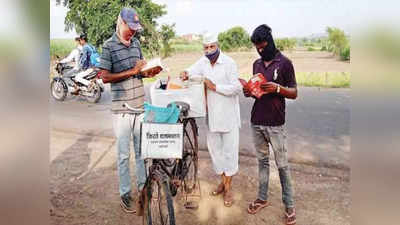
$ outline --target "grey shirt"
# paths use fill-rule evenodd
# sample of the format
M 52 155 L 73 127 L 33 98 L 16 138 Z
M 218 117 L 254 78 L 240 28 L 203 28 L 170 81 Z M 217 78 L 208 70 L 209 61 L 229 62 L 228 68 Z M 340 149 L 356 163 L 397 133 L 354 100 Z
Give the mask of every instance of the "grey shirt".
M 143 57 L 140 46 L 139 40 L 135 38 L 132 38 L 130 47 L 128 47 L 121 43 L 115 32 L 113 36 L 104 43 L 100 60 L 100 64 L 99 68 L 110 71 L 112 73 L 117 73 L 128 70 L 135 67 L 137 61 L 144 58 Z M 132 107 L 139 108 L 143 108 L 144 102 L 144 88 L 142 79 L 135 75 L 119 82 L 111 83 L 111 88 L 112 102 L 111 109 L 113 113 L 130 113 L 121 105 L 126 102 Z

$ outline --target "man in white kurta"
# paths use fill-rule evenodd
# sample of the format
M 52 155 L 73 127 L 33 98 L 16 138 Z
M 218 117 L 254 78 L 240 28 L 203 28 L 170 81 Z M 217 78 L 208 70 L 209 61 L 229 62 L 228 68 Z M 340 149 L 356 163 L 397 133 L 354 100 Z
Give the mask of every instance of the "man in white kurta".
M 186 79 L 199 76 L 204 78 L 204 82 L 206 87 L 207 105 L 208 110 L 207 121 L 208 125 L 207 144 L 215 172 L 222 176 L 222 182 L 212 193 L 212 195 L 224 194 L 224 202 L 227 207 L 231 206 L 233 202 L 233 195 L 231 191 L 231 184 L 232 176 L 238 172 L 239 150 L 239 129 L 241 125 L 239 101 L 239 95 L 242 91 L 242 87 L 238 79 L 238 71 L 237 66 L 234 60 L 220 51 L 215 37 L 211 36 L 205 38 L 203 45 L 205 55 L 189 68 L 180 74 L 182 78 Z

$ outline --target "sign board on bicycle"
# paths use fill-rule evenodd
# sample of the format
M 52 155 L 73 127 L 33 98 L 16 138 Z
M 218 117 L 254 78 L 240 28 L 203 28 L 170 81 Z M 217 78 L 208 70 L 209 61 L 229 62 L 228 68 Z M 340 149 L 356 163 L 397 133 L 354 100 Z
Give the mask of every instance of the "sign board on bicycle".
M 162 123 L 150 123 L 143 122 L 141 125 L 141 158 L 144 159 L 150 158 L 157 159 L 182 158 L 183 144 L 183 124 L 181 123 L 172 124 Z

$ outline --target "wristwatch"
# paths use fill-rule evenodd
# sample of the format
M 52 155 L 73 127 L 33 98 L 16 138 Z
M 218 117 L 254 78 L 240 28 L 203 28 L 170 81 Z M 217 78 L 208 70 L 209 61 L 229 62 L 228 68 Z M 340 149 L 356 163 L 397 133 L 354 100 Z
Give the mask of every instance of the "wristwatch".
M 278 84 L 276 92 L 279 93 L 280 91 L 280 85 Z

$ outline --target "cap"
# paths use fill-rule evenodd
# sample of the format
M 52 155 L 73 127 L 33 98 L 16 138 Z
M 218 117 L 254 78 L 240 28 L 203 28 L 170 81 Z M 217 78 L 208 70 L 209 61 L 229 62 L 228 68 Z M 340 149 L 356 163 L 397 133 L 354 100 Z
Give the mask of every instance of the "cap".
M 137 30 L 142 29 L 142 27 L 140 23 L 139 22 L 139 17 L 135 9 L 126 7 L 122 9 L 120 13 L 121 18 L 123 19 L 125 23 L 127 23 L 130 28 L 131 29 L 136 31 Z
M 215 34 L 207 33 L 205 35 L 204 33 L 203 40 L 203 44 L 210 44 L 218 42 L 218 39 L 216 35 Z

